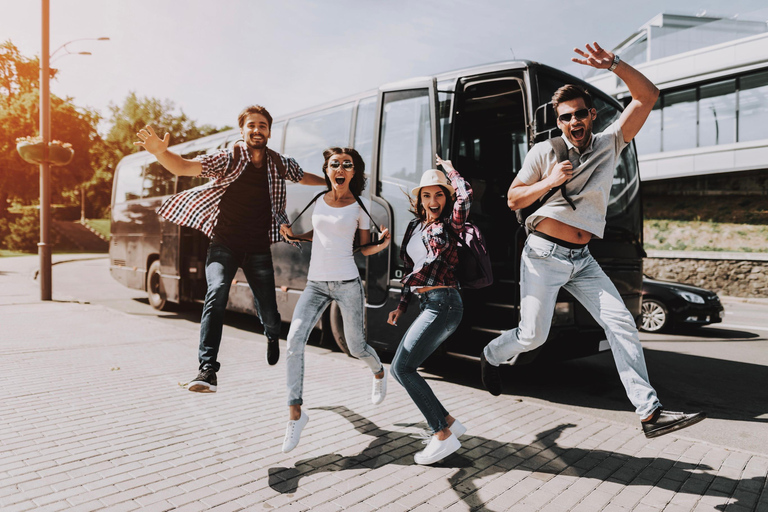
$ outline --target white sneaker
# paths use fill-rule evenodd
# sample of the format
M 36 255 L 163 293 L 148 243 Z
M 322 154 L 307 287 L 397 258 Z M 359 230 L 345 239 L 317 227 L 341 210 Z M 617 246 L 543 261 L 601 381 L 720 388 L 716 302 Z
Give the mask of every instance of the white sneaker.
M 376 405 L 380 404 L 385 399 L 387 388 L 387 381 L 388 373 L 385 367 L 384 369 L 383 367 L 384 375 L 381 379 L 377 379 L 374 375 L 373 379 L 372 394 L 371 399 L 373 404 Z
M 456 437 L 452 432 L 451 436 L 442 441 L 438 440 L 436 436 L 432 436 L 427 448 L 419 452 L 414 455 L 414 462 L 421 465 L 427 465 L 435 463 L 445 458 L 458 450 L 462 446 Z
M 286 429 L 285 437 L 282 448 L 282 453 L 287 453 L 294 449 L 299 443 L 301 432 L 308 422 L 309 418 L 307 414 L 302 409 L 300 418 L 297 420 L 289 420 Z
M 467 429 L 458 419 L 454 419 L 454 423 L 449 427 L 452 433 L 457 439 L 466 433 Z

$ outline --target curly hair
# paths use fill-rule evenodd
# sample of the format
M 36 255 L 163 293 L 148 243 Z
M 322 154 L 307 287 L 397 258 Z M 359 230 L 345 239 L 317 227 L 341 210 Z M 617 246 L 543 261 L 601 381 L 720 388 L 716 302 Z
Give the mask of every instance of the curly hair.
M 365 165 L 363 160 L 359 153 L 354 148 L 348 147 L 330 147 L 323 151 L 324 162 L 322 166 L 322 170 L 328 189 L 332 189 L 332 185 L 327 173 L 327 170 L 330 158 L 334 155 L 338 155 L 345 154 L 351 156 L 354 166 L 354 174 L 349 184 L 350 191 L 356 196 L 360 196 L 366 185 L 367 180 L 365 176 Z

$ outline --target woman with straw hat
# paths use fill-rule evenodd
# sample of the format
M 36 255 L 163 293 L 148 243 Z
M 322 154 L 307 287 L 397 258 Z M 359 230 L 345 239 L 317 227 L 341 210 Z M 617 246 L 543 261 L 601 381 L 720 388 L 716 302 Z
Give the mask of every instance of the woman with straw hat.
M 408 225 L 401 246 L 401 257 L 404 263 L 406 276 L 402 278 L 403 287 L 399 307 L 389 314 L 388 323 L 394 326 L 406 309 L 413 293 L 418 294 L 421 313 L 405 333 L 391 365 L 391 375 L 404 387 L 424 416 L 431 432 L 426 449 L 415 454 L 414 461 L 418 464 L 432 464 L 443 459 L 460 448 L 459 438 L 467 429 L 445 409 L 423 377 L 416 370 L 458 327 L 463 313 L 463 306 L 455 270 L 458 263 L 457 236 L 463 231 L 472 201 L 472 189 L 449 162 L 436 155 L 436 161 L 448 174 L 431 168 L 422 175 L 419 186 L 413 189 L 411 203 L 416 217 Z

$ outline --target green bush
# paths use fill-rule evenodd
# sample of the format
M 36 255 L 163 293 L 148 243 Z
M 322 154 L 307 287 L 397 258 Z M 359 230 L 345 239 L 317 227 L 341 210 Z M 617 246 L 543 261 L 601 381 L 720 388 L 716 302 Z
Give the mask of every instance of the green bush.
M 37 245 L 40 238 L 39 210 L 35 210 L 27 209 L 22 216 L 17 217 L 16 221 L 8 225 L 8 229 L 9 233 L 4 237 L 4 245 L 6 249 L 33 253 L 37 251 Z

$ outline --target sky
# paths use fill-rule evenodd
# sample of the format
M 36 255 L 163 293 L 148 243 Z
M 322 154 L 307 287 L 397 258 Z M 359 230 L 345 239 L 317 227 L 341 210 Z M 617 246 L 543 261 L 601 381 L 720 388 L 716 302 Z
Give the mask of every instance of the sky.
M 612 49 L 657 14 L 665 12 L 745 17 L 765 7 L 765 0 L 641 0 L 291 0 L 51 0 L 50 53 L 69 41 L 84 38 L 110 37 L 110 41 L 79 40 L 66 45 L 71 52 L 90 51 L 91 56 L 56 54 L 51 65 L 60 71 L 50 88 L 55 95 L 72 98 L 75 105 L 93 108 L 109 118 L 109 105 L 121 105 L 131 90 L 139 95 L 171 100 L 191 118 L 202 124 L 235 126 L 237 115 L 244 106 L 256 103 L 266 106 L 275 117 L 378 87 L 383 84 L 503 60 L 524 59 L 542 62 L 582 77 L 588 69 L 570 62 L 575 47 L 594 41 Z M 27 56 L 41 54 L 41 0 L 0 0 L 0 41 L 10 40 Z

